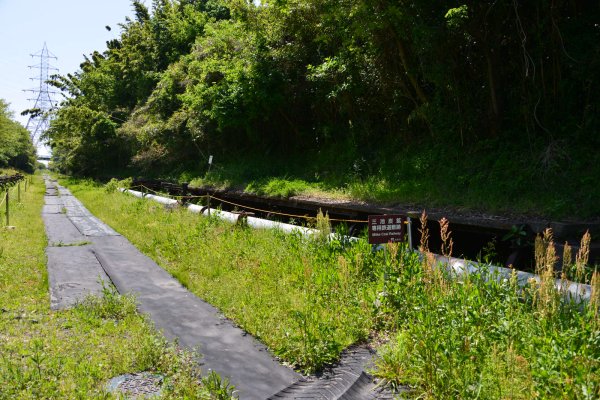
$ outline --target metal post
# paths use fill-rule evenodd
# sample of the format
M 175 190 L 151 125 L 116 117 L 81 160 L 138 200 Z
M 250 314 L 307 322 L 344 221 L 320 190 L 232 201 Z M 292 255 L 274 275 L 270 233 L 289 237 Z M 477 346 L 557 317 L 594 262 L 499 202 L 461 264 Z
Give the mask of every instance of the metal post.
M 9 206 L 9 188 L 8 190 L 7 188 L 5 197 L 6 205 L 6 226 L 8 226 L 10 225 Z
M 181 185 L 181 193 L 182 191 L 181 203 L 182 205 L 186 203 L 187 202 L 187 198 L 186 197 L 188 193 L 189 189 L 189 183 L 187 182 L 183 182 Z
M 386 288 L 387 286 L 387 282 L 389 278 L 388 274 L 389 270 L 388 266 L 387 247 L 387 243 L 383 243 L 384 249 L 383 248 L 384 253 L 384 271 L 383 280 L 384 278 L 383 285 L 383 290 L 384 296 L 387 296 L 387 292 Z
M 407 217 L 407 227 L 408 241 L 409 251 L 411 251 L 413 250 L 412 231 L 412 225 L 411 218 L 409 217 Z
M 207 196 L 209 197 L 207 197 L 208 199 L 207 203 L 208 211 L 208 215 L 210 218 L 210 208 L 211 206 L 210 201 L 211 197 L 209 193 Z
M 21 203 L 21 190 L 20 181 L 17 186 L 17 191 L 18 195 L 17 199 L 18 203 Z

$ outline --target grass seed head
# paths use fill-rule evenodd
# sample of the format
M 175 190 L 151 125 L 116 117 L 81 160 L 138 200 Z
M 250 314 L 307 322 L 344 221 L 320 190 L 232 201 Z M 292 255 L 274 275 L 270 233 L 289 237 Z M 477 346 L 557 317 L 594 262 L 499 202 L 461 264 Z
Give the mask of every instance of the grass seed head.
M 596 326 L 600 328 L 600 273 L 596 269 L 592 275 L 591 287 L 592 285 L 592 292 L 590 296 L 590 301 L 589 305 L 590 309 L 594 311 L 594 319 Z
M 553 237 L 551 229 L 549 227 L 544 233 L 543 239 L 545 250 L 544 256 L 540 258 L 542 263 L 538 271 L 540 278 L 540 283 L 536 295 L 538 299 L 537 303 L 538 309 L 544 316 L 549 317 L 555 314 L 558 309 L 560 301 L 559 292 L 556 287 L 555 282 L 555 278 L 554 267 L 557 259 L 555 247 L 553 241 Z
M 318 231 L 318 238 L 324 241 L 328 240 L 329 236 L 331 233 L 331 225 L 329 217 L 327 211 L 324 215 L 320 208 L 316 220 L 316 228 Z
M 583 282 L 585 278 L 585 268 L 588 263 L 589 257 L 590 246 L 591 238 L 589 231 L 586 231 L 582 238 L 579 251 L 576 256 L 576 263 L 575 261 L 576 269 L 575 273 L 577 281 Z
M 565 280 L 569 278 L 572 261 L 572 248 L 568 243 L 566 241 L 563 250 L 563 252 L 562 271 L 565 276 Z
M 420 235 L 421 233 L 420 239 L 420 243 L 419 250 L 423 253 L 425 253 L 429 251 L 428 243 L 429 237 L 429 231 L 427 227 L 427 215 L 425 210 L 424 209 L 420 217 L 421 228 L 419 229 Z
M 535 270 L 538 275 L 541 271 L 543 269 L 543 265 L 545 256 L 545 246 L 544 241 L 542 236 L 538 234 L 535 239 L 534 246 L 535 254 L 534 252 L 535 258 Z
M 449 229 L 449 221 L 444 217 L 439 221 L 440 227 L 440 232 L 442 243 L 441 251 L 443 255 L 447 257 L 451 257 L 453 248 L 453 240 L 451 237 L 451 232 Z
M 594 319 L 597 325 L 600 325 L 599 311 L 600 307 L 600 273 L 596 270 L 592 273 L 591 284 L 591 293 L 589 305 L 590 309 L 593 310 Z

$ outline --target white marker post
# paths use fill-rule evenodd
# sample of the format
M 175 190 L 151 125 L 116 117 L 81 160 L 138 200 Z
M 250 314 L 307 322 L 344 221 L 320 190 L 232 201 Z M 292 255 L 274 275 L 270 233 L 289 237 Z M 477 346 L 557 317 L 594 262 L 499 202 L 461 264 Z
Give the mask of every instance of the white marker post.
M 213 155 L 210 155 L 209 158 L 208 162 L 209 166 L 208 169 L 207 174 L 209 173 L 212 165 L 213 159 Z M 210 216 L 210 206 L 211 208 L 210 199 L 210 193 L 208 193 L 207 202 L 208 212 L 209 218 Z

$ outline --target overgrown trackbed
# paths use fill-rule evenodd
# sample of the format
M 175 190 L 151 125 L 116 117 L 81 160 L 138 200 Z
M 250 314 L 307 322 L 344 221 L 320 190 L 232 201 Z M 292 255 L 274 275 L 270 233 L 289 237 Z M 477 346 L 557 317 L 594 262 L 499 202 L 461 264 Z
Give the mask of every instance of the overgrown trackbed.
M 53 180 L 46 178 L 46 192 L 43 216 L 49 241 L 47 252 L 52 309 L 58 309 L 70 307 L 89 293 L 102 293 L 102 281 L 111 281 L 122 294 L 131 293 L 136 296 L 139 307 L 169 339 L 177 339 L 182 346 L 200 350 L 200 364 L 204 370 L 214 370 L 229 379 L 242 399 L 291 398 L 343 399 L 392 398 L 389 392 L 377 389 L 370 376 L 364 372 L 364 367 L 372 361 L 373 353 L 365 348 L 349 349 L 339 364 L 319 377 L 303 377 L 274 359 L 266 347 L 221 315 L 219 311 L 190 292 L 152 260 L 141 253 L 125 238 L 96 218 L 66 189 L 60 186 Z

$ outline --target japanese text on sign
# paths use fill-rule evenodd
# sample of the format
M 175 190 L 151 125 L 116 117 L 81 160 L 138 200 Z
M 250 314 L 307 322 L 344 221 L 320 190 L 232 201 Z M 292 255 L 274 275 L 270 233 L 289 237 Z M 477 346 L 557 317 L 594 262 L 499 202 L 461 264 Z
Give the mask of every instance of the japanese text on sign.
M 398 242 L 404 240 L 406 217 L 399 215 L 378 215 L 376 216 L 368 216 L 368 228 L 369 244 L 378 244 L 390 242 Z

